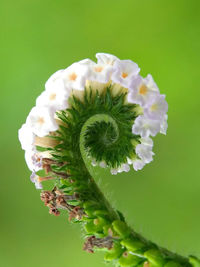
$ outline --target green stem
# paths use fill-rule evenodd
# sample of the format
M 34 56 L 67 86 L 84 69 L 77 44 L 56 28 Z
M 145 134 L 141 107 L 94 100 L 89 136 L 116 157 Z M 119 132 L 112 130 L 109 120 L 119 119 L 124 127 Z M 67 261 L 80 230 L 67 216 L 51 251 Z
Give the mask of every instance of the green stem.
M 149 267 L 178 267 L 182 266 L 189 267 L 200 267 L 200 263 L 198 259 L 193 257 L 186 258 L 164 249 L 142 237 L 128 226 L 123 216 L 119 211 L 115 211 L 105 197 L 93 179 L 94 171 L 91 165 L 91 159 L 87 156 L 92 154 L 96 159 L 104 160 L 109 167 L 119 166 L 126 161 L 127 157 L 131 158 L 134 154 L 134 144 L 138 142 L 138 137 L 131 134 L 131 127 L 136 117 L 135 109 L 135 105 L 125 104 L 125 94 L 121 93 L 115 96 L 112 95 L 110 88 L 106 88 L 104 92 L 93 95 L 91 90 L 88 95 L 87 90 L 82 101 L 75 97 L 72 100 L 71 108 L 58 114 L 63 123 L 58 132 L 58 135 L 51 137 L 57 139 L 60 143 L 52 149 L 47 149 L 52 151 L 52 164 L 47 168 L 52 170 L 59 177 L 57 186 L 63 195 L 57 194 L 55 190 L 43 192 L 42 199 L 55 215 L 59 214 L 58 208 L 62 208 L 69 211 L 69 217 L 72 222 L 80 223 L 84 228 L 86 235 L 86 240 L 84 245 L 84 249 L 89 252 L 93 252 L 97 250 L 102 250 L 106 251 L 105 260 L 113 262 L 117 266 L 126 267 Z M 63 172 L 66 171 L 70 179 L 64 179 L 58 175 Z M 71 196 L 75 196 L 75 201 Z
M 159 247 L 151 242 L 148 241 L 140 235 L 133 230 L 129 228 L 125 221 L 120 220 L 119 214 L 113 209 L 100 190 L 93 179 L 90 176 L 93 172 L 85 147 L 85 139 L 84 139 L 88 126 L 98 121 L 98 122 L 103 121 L 112 123 L 114 128 L 118 133 L 118 128 L 117 124 L 113 118 L 106 114 L 96 114 L 88 119 L 83 126 L 80 135 L 80 149 L 82 157 L 89 171 L 88 176 L 92 183 L 91 189 L 97 197 L 98 202 L 101 203 L 101 206 L 106 209 L 109 214 L 110 222 L 112 226 L 114 231 L 116 231 L 116 235 L 119 235 L 119 240 L 114 242 L 118 244 L 117 248 L 121 246 L 122 250 L 121 256 L 119 260 L 121 259 L 121 266 L 132 266 L 140 264 L 140 263 L 149 262 L 153 265 L 161 266 L 166 265 L 170 267 L 171 265 L 176 266 L 176 265 L 191 266 L 188 259 L 186 258 Z M 112 255 L 108 254 L 107 258 L 112 258 Z M 127 257 L 127 253 L 123 253 L 126 251 L 129 255 Z

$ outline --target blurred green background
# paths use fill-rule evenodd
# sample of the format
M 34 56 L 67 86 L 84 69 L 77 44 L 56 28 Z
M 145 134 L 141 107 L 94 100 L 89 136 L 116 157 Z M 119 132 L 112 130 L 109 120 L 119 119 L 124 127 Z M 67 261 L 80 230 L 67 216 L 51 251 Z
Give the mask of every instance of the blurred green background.
M 30 173 L 25 164 L 23 152 L 18 141 L 17 132 L 44 86 L 45 82 L 52 73 L 59 69 L 66 67 L 75 61 L 88 57 L 94 59 L 95 52 L 106 52 L 114 54 L 122 59 L 132 59 L 140 65 L 143 76 L 149 72 L 153 75 L 162 93 L 166 93 L 169 106 L 169 128 L 167 136 L 159 136 L 155 138 L 155 160 L 141 171 L 111 176 L 108 171 L 97 169 L 95 178 L 115 207 L 124 213 L 129 224 L 146 237 L 169 249 L 185 255 L 194 254 L 200 257 L 200 173 L 199 168 L 200 132 L 199 105 L 200 91 L 199 87 L 200 53 L 200 0 L 139 0 L 108 0 L 94 1 L 86 0 L 58 1 L 20 0 L 16 1 L 0 0 L 0 7 L 0 61 L 1 131 L 0 146 L 1 150 L 0 207 L 0 266 L 5 267 L 45 266 L 72 267 L 104 266 L 102 254 L 91 255 L 82 251 L 82 234 L 78 226 L 69 224 L 66 216 L 55 217 L 49 215 L 47 209 L 40 200 L 39 193 L 29 179 Z

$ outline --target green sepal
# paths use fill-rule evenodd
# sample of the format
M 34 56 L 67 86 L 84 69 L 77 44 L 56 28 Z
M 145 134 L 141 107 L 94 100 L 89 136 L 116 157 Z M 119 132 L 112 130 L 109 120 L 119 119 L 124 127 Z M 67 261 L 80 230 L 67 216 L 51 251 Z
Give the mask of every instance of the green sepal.
M 66 186 L 72 188 L 72 183 L 67 179 L 60 179 L 60 182 L 61 184 Z M 73 182 L 73 188 L 74 186 L 76 182 Z
M 108 225 L 103 226 L 103 231 L 105 235 L 109 235 L 109 233 L 108 232 L 111 227 L 112 226 L 108 224 Z
M 91 220 L 87 222 L 84 226 L 86 232 L 90 234 L 93 234 L 97 232 L 97 229 L 93 222 L 93 220 Z
M 193 256 L 189 256 L 189 260 L 190 264 L 194 267 L 200 267 L 200 261 L 197 257 Z
M 124 254 L 120 257 L 119 262 L 120 266 L 123 267 L 129 266 L 130 267 L 136 266 L 140 263 L 142 263 L 140 262 L 145 260 L 143 259 L 142 258 L 131 254 L 127 252 L 127 253 L 125 256 Z
M 147 251 L 144 254 L 144 255 L 148 260 L 149 261 L 151 266 L 153 267 L 154 266 L 160 267 L 164 265 L 165 261 L 161 252 L 157 249 L 151 249 Z
M 95 210 L 94 213 L 95 216 L 107 217 L 109 215 L 108 211 L 104 210 Z
M 85 201 L 83 205 L 85 212 L 89 217 L 94 218 L 96 217 L 94 213 L 95 213 L 96 210 L 99 210 L 99 206 L 96 202 L 92 201 L 87 201 L 86 203 Z
M 127 238 L 121 241 L 121 245 L 125 247 L 129 250 L 133 252 L 140 250 L 146 246 L 142 243 L 142 242 L 138 240 L 134 240 L 131 238 Z
M 127 226 L 125 222 L 119 220 L 115 220 L 112 224 L 114 229 L 120 237 L 124 238 L 129 236 L 131 232 L 130 228 Z
M 67 203 L 74 206 L 78 206 L 82 203 L 80 201 L 73 199 L 75 200 L 67 200 Z
M 102 217 L 98 217 L 94 219 L 92 219 L 85 224 L 85 228 L 87 232 L 87 233 L 92 234 L 99 233 L 97 232 L 102 232 L 103 235 L 103 228 L 104 226 L 109 224 L 109 222 L 103 218 Z
M 104 257 L 104 260 L 109 261 L 115 260 L 119 258 L 122 254 L 124 251 L 124 250 L 118 242 L 115 242 L 113 248 L 106 253 Z
M 173 261 L 169 261 L 163 266 L 166 267 L 181 267 L 182 265 L 180 263 Z M 199 266 L 200 266 L 200 265 L 199 264 Z M 197 267 L 197 266 L 196 265 L 196 267 Z

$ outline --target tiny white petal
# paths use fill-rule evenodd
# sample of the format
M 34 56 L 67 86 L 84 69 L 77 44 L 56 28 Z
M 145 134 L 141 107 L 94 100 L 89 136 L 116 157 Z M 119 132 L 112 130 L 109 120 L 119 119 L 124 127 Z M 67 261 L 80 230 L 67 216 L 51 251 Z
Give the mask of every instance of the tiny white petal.
M 49 107 L 53 110 L 57 111 L 58 110 L 63 110 L 67 108 L 68 106 L 68 102 L 69 92 L 65 89 L 64 82 L 61 80 L 57 80 L 54 84 L 54 86 L 50 87 L 41 94 L 36 100 L 36 106 L 40 107 L 45 106 Z
M 84 63 L 84 61 L 81 63 L 78 62 L 74 63 L 63 71 L 62 76 L 66 88 L 74 89 L 75 90 L 79 90 L 83 91 L 85 87 L 86 81 L 88 79 L 89 69 L 89 65 L 91 64 L 85 64 L 89 62 L 86 59 Z
M 111 171 L 112 176 L 113 175 L 117 175 L 118 171 L 118 169 L 112 168 Z
M 144 78 L 145 83 L 150 90 L 157 92 L 159 92 L 159 89 L 153 78 L 151 74 L 148 74 L 146 78 Z
M 123 171 L 128 172 L 130 171 L 130 167 L 129 164 L 123 164 L 122 167 Z
M 133 160 L 127 157 L 127 162 L 130 166 L 133 162 Z
M 33 107 L 29 114 L 27 118 L 27 123 L 31 128 L 34 134 L 35 134 L 40 137 L 43 137 L 49 134 L 49 132 L 58 130 L 58 126 L 54 118 L 54 114 L 53 110 L 47 107 Z
M 105 162 L 103 161 L 102 160 L 99 164 L 100 167 L 102 168 L 106 168 L 107 166 Z
M 97 163 L 95 159 L 94 158 L 91 162 L 91 165 L 95 167 L 96 165 L 97 167 Z
M 121 165 L 117 170 L 118 173 L 122 173 L 123 171 L 123 169 Z
M 113 67 L 107 64 L 101 64 L 91 63 L 89 66 L 90 72 L 88 76 L 88 80 L 95 81 L 102 83 L 107 83 L 110 79 L 113 68 Z
M 31 150 L 33 146 L 35 138 L 35 134 L 32 131 L 31 127 L 27 124 L 23 124 L 21 128 L 18 130 L 18 134 L 19 140 L 21 144 L 22 149 L 25 150 Z
M 79 64 L 86 65 L 87 66 L 93 64 L 95 64 L 95 62 L 90 59 L 86 58 L 88 59 L 83 59 L 83 60 L 76 62 Z
M 168 105 L 165 99 L 165 95 L 155 94 L 149 101 L 144 109 L 144 115 L 149 118 L 151 119 L 162 120 L 168 109 Z
M 30 177 L 31 181 L 35 184 L 36 189 L 42 189 L 42 187 L 43 189 L 42 184 L 39 180 L 39 176 L 34 173 L 36 172 L 33 172 Z
M 29 169 L 32 171 L 38 171 L 42 169 L 42 156 L 38 154 L 36 150 L 26 150 L 25 153 L 25 160 Z
M 153 140 L 149 137 L 144 137 L 146 138 L 142 138 L 140 139 L 141 143 L 148 146 L 153 147 Z
M 160 129 L 160 133 L 164 134 L 165 136 L 167 131 L 168 126 L 167 119 L 168 119 L 168 115 L 166 114 L 164 117 L 163 121 L 161 122 Z
M 129 88 L 130 85 L 132 80 L 133 79 L 137 76 L 140 70 L 140 69 L 136 63 L 130 60 L 121 60 L 119 61 L 115 61 L 114 66 L 113 64 L 114 70 L 111 77 L 111 78 L 114 83 L 118 83 L 127 88 Z
M 120 60 L 115 56 L 107 53 L 97 53 L 96 56 L 98 65 L 99 64 L 104 64 L 113 65 L 116 60 Z
M 156 120 L 149 119 L 142 115 L 143 116 L 138 116 L 134 122 L 132 129 L 133 134 L 140 135 L 142 137 L 155 136 L 160 130 L 160 121 Z
M 154 153 L 152 151 L 152 147 L 148 145 L 140 144 L 139 143 L 136 147 L 136 153 L 140 158 L 140 159 L 146 163 L 150 163 L 153 159 L 153 158 Z
M 133 79 L 132 79 L 130 84 L 128 93 L 127 98 L 127 99 L 129 103 L 133 103 L 141 105 L 143 107 L 147 104 L 152 97 L 152 96 L 157 95 L 159 91 L 154 89 L 154 86 L 153 88 L 150 82 L 149 84 L 149 77 L 151 77 L 152 76 L 147 76 L 147 78 L 143 78 L 139 75 L 138 75 Z
M 139 171 L 137 170 L 141 170 L 145 165 L 145 162 L 139 159 L 137 159 L 133 161 L 133 166 L 134 170 Z
M 53 74 L 52 74 L 45 84 L 45 88 L 46 90 L 50 88 L 55 87 L 55 85 L 58 81 L 59 83 L 59 80 L 62 80 L 62 77 L 63 69 L 57 71 Z

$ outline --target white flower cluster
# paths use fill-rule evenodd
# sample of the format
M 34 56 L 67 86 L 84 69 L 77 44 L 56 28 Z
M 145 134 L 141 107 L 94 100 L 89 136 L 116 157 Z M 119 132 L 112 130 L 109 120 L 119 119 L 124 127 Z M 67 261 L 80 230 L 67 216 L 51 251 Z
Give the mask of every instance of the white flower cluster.
M 28 116 L 26 122 L 19 131 L 19 137 L 22 147 L 25 151 L 25 158 L 28 166 L 34 173 L 42 168 L 41 159 L 42 161 L 42 153 L 37 152 L 34 144 L 35 136 L 43 137 L 58 129 L 58 124 L 56 121 L 55 111 L 63 110 L 68 107 L 68 99 L 72 91 L 76 90 L 83 91 L 87 81 L 95 81 L 104 84 L 108 83 L 119 84 L 128 90 L 128 94 L 127 98 L 128 102 L 140 105 L 142 109 L 142 115 L 137 117 L 132 128 L 133 133 L 141 136 L 141 144 L 137 145 L 136 149 L 137 159 L 128 159 L 120 168 L 111 170 L 112 175 L 124 171 L 129 171 L 129 164 L 133 164 L 133 167 L 136 171 L 142 169 L 144 165 L 152 160 L 153 153 L 152 151 L 153 143 L 149 136 L 155 136 L 158 132 L 166 134 L 167 126 L 167 117 L 166 113 L 168 108 L 167 102 L 165 100 L 165 96 L 160 94 L 158 88 L 150 74 L 146 78 L 142 78 L 139 73 L 140 69 L 137 64 L 130 60 L 119 60 L 116 56 L 104 53 L 96 53 L 97 63 L 89 59 L 85 59 L 75 63 L 65 69 L 58 71 L 51 76 L 46 83 L 44 92 L 37 98 L 35 107 L 33 107 Z M 103 163 L 99 166 L 105 167 Z

